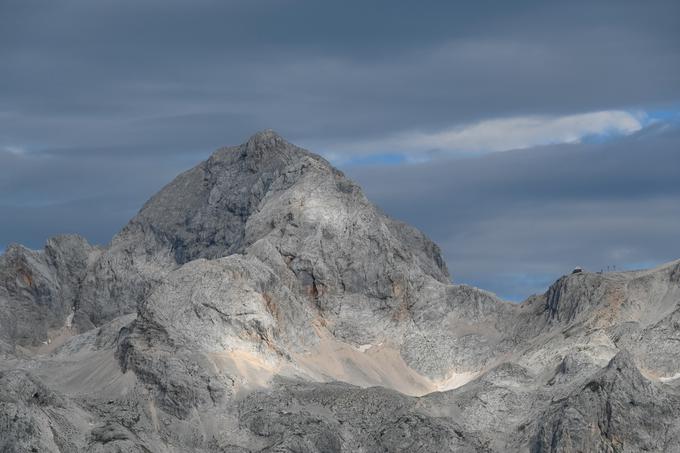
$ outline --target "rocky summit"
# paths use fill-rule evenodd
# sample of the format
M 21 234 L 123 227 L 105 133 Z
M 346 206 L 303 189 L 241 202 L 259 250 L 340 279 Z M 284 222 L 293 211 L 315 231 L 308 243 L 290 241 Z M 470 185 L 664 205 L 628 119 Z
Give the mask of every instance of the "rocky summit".
M 478 288 L 452 283 L 438 247 L 418 230 L 385 215 L 367 199 L 360 188 L 322 158 L 289 143 L 272 131 L 263 131 L 241 145 L 217 150 L 208 160 L 182 174 L 153 196 L 106 247 L 95 246 L 78 236 L 52 237 L 41 252 L 12 244 L 0 258 L 0 452 L 680 452 L 680 260 L 643 272 L 573 273 L 560 278 L 543 294 L 514 305 Z

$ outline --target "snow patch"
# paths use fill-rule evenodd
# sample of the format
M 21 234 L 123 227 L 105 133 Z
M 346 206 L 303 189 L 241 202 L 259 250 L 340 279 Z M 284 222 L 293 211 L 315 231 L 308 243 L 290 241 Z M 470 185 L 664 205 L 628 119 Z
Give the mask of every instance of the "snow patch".
M 664 382 L 668 382 L 673 381 L 680 378 L 680 372 L 678 372 L 671 376 L 660 377 L 659 380 L 659 381 Z

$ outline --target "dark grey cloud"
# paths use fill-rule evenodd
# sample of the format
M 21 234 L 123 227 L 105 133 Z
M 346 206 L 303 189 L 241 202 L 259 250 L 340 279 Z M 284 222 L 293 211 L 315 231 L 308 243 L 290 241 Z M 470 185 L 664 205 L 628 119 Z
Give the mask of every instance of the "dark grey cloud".
M 561 113 L 620 108 L 654 108 L 678 102 L 680 5 L 676 2 L 571 2 L 560 5 L 530 2 L 421 2 L 397 5 L 393 2 L 196 1 L 188 2 L 88 1 L 44 2 L 7 0 L 0 7 L 0 56 L 2 60 L 3 140 L 34 146 L 71 145 L 73 140 L 135 142 L 147 119 L 156 118 L 159 140 L 202 135 L 204 118 L 232 118 L 240 126 L 237 131 L 226 122 L 219 140 L 232 142 L 249 131 L 272 126 L 294 139 L 341 139 L 381 135 L 408 127 L 431 129 L 484 118 L 523 114 Z M 186 117 L 181 131 L 175 131 L 173 118 Z
M 21 243 L 34 248 L 40 248 L 48 237 L 56 234 L 79 233 L 96 243 L 105 244 L 131 218 L 147 199 L 183 169 L 193 166 L 196 162 L 180 155 L 135 154 L 132 150 L 102 147 L 94 149 L 72 149 L 48 150 L 42 152 L 17 154 L 0 149 L 0 249 L 13 242 Z
M 321 152 L 410 130 L 434 131 L 487 119 L 529 115 L 562 115 L 604 110 L 677 110 L 680 100 L 680 5 L 677 1 L 471 2 L 316 1 L 118 0 L 88 1 L 2 0 L 0 4 L 0 248 L 11 241 L 39 247 L 50 234 L 79 231 L 95 242 L 106 242 L 154 190 L 222 145 L 239 143 L 256 130 L 272 127 L 296 143 L 318 145 Z M 404 207 L 377 192 L 375 197 L 391 211 L 423 226 L 450 251 L 448 231 L 484 236 L 484 218 L 494 219 L 531 209 L 517 201 L 494 217 L 472 207 L 511 193 L 524 203 L 561 202 L 560 193 L 546 189 L 551 178 L 517 168 L 549 168 L 551 157 L 524 158 L 520 151 L 499 159 L 497 168 L 483 159 L 466 161 L 469 172 L 488 172 L 476 178 L 460 173 L 461 186 L 479 194 L 451 206 L 472 220 L 442 214 L 434 200 L 413 212 L 407 196 Z M 599 189 L 600 182 L 611 179 L 604 163 L 575 175 L 585 196 Z M 410 166 L 399 177 L 433 192 L 447 175 L 430 175 Z M 458 255 L 447 254 L 457 275 L 476 283 L 484 264 L 473 266 L 474 241 L 470 240 L 468 270 L 460 269 Z M 536 281 L 538 273 L 553 275 L 556 268 L 540 268 L 540 259 L 526 281 Z M 632 201 L 639 198 L 629 186 L 616 185 L 619 196 Z M 532 249 L 523 254 L 525 264 L 537 258 Z M 443 219 L 435 229 L 435 222 L 422 222 L 423 216 Z M 521 176 L 508 181 L 505 166 Z M 585 204 L 564 204 L 579 213 Z M 508 193 L 496 184 L 507 182 Z M 530 156 L 553 156 L 538 151 Z M 371 194 L 380 187 L 369 183 Z
M 477 158 L 438 161 L 420 165 L 400 166 L 351 167 L 346 170 L 387 213 L 417 226 L 427 233 L 441 246 L 455 281 L 474 284 L 513 299 L 521 299 L 533 293 L 542 292 L 550 282 L 577 265 L 596 270 L 616 265 L 619 269 L 650 266 L 680 258 L 680 239 L 676 230 L 680 222 L 680 129 L 659 127 L 608 143 L 552 146 L 493 154 Z

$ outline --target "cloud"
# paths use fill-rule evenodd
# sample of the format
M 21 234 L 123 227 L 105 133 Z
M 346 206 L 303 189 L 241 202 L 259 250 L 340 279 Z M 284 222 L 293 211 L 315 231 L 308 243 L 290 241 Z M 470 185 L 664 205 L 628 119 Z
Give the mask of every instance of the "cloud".
M 3 150 L 8 153 L 16 155 L 25 154 L 26 150 L 20 147 L 12 146 L 5 146 Z
M 680 2 L 659 0 L 653 8 L 638 2 L 571 2 L 567 5 L 522 4 L 486 5 L 482 2 L 462 6 L 456 1 L 394 6 L 392 2 L 346 2 L 333 6 L 310 2 L 165 2 L 160 15 L 158 2 L 96 2 L 69 0 L 64 8 L 10 0 L 0 5 L 0 58 L 5 63 L 0 78 L 0 96 L 3 100 L 0 145 L 22 146 L 28 149 L 113 145 L 154 145 L 159 149 L 180 145 L 205 150 L 241 140 L 256 130 L 269 127 L 320 152 L 353 141 L 361 142 L 393 136 L 403 131 L 440 132 L 454 125 L 474 124 L 496 118 L 559 117 L 588 112 L 666 108 L 667 103 L 678 100 L 680 77 Z
M 0 249 L 13 242 L 40 249 L 49 237 L 57 234 L 74 233 L 82 234 L 94 243 L 108 243 L 112 237 L 137 211 L 147 199 L 183 170 L 198 163 L 206 155 L 179 155 L 168 152 L 160 154 L 140 148 L 101 147 L 95 148 L 48 149 L 15 153 L 0 148 Z
M 502 151 L 521 149 L 550 144 L 577 143 L 592 137 L 626 135 L 639 131 L 643 126 L 645 115 L 613 110 L 555 117 L 543 116 L 528 116 L 486 120 L 471 124 L 454 127 L 433 133 L 419 132 L 406 132 L 397 134 L 388 138 L 340 145 L 342 150 L 327 152 L 332 159 L 339 161 L 351 154 L 401 153 L 415 160 L 423 160 L 424 154 L 435 152 L 439 154 L 448 152 L 461 153 L 473 153 Z

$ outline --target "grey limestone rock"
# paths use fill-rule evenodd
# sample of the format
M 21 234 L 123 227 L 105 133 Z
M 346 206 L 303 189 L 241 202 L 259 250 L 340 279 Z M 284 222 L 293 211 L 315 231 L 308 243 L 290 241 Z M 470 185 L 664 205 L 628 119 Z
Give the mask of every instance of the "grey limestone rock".
M 680 261 L 637 272 L 571 274 L 558 279 L 545 294 L 532 296 L 520 304 L 508 303 L 481 289 L 452 283 L 437 246 L 417 230 L 385 215 L 367 199 L 359 187 L 319 156 L 292 145 L 272 131 L 262 131 L 242 145 L 220 149 L 207 160 L 177 177 L 145 204 L 137 215 L 104 247 L 94 247 L 78 236 L 53 237 L 41 252 L 12 245 L 0 258 L 0 451 L 280 452 L 543 451 L 677 451 L 680 377 Z
M 667 452 L 680 451 L 680 400 L 677 394 L 647 380 L 640 373 L 627 350 L 617 354 L 604 369 L 598 372 L 582 386 L 563 399 L 552 402 L 548 410 L 539 419 L 539 428 L 531 446 L 531 452 L 557 452 L 586 451 L 615 452 L 662 451 Z
M 11 245 L 0 258 L 0 338 L 12 348 L 17 345 L 36 347 L 49 340 L 50 333 L 70 324 L 77 304 L 80 285 L 84 277 L 91 259 L 98 254 L 98 250 L 87 243 L 81 236 L 59 236 L 49 239 L 43 251 L 33 251 L 19 245 Z

